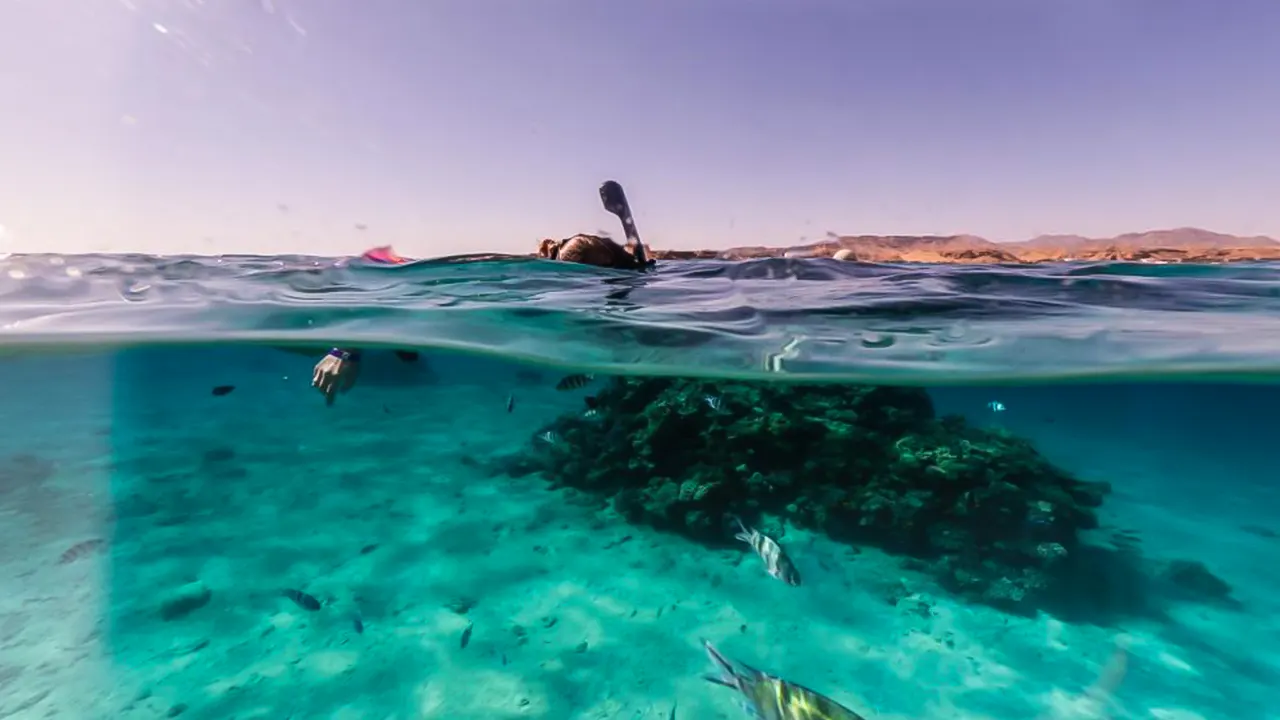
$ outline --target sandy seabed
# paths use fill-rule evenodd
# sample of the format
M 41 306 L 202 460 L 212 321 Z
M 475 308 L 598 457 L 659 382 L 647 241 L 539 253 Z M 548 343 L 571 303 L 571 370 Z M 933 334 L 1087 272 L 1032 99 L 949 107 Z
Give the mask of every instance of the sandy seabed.
M 769 578 L 754 555 L 711 549 L 625 522 L 595 498 L 570 490 L 551 490 L 540 477 L 495 477 L 482 470 L 485 460 L 520 447 L 543 421 L 581 401 L 537 384 L 455 382 L 445 375 L 419 387 L 362 386 L 330 410 L 304 389 L 305 360 L 287 357 L 249 377 L 237 374 L 234 392 L 213 398 L 205 378 L 172 382 L 145 402 L 109 382 L 111 374 L 16 360 L 30 388 L 57 374 L 64 382 L 2 401 L 15 426 L 0 443 L 0 718 L 404 719 L 427 718 L 670 719 L 746 718 L 734 693 L 700 679 L 711 668 L 698 642 L 706 637 L 728 656 L 828 694 L 870 719 L 1154 718 L 1158 720 L 1277 720 L 1280 655 L 1279 540 L 1228 516 L 1187 518 L 1177 507 L 1152 504 L 1143 491 L 1188 462 L 1153 466 L 1150 449 L 1134 448 L 1106 457 L 1103 437 L 1054 426 L 1050 454 L 1091 459 L 1082 476 L 1115 481 L 1118 495 L 1105 509 L 1111 520 L 1144 536 L 1151 555 L 1191 549 L 1234 587 L 1243 611 L 1177 605 L 1170 623 L 1139 621 L 1109 628 L 1017 617 L 960 602 L 894 557 L 790 529 L 782 539 L 805 579 L 798 589 Z M 1125 648 L 1126 672 L 1113 693 L 1097 689 L 1119 647 Z M 295 589 L 320 602 L 318 610 L 285 596 Z M 503 407 L 516 386 L 516 412 Z

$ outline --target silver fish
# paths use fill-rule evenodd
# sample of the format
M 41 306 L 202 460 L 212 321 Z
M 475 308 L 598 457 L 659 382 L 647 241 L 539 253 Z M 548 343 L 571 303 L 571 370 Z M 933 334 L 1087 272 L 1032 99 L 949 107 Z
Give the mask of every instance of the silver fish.
M 801 582 L 799 572 L 778 542 L 755 529 L 747 527 L 739 518 L 733 517 L 741 531 L 734 538 L 750 545 L 763 561 L 769 575 L 783 581 L 791 586 L 800 586 Z
M 708 655 L 719 671 L 719 675 L 704 675 L 708 681 L 737 691 L 742 697 L 744 709 L 756 720 L 866 720 L 862 716 L 832 700 L 812 690 L 771 675 L 741 663 L 736 663 L 726 658 L 704 639 L 703 644 Z
M 722 407 L 722 401 L 720 397 L 711 395 L 704 395 L 704 401 L 708 406 L 708 407 L 714 411 L 719 411 Z
M 547 431 L 537 436 L 537 439 L 548 445 L 554 445 L 558 443 L 560 439 L 558 434 L 553 431 Z

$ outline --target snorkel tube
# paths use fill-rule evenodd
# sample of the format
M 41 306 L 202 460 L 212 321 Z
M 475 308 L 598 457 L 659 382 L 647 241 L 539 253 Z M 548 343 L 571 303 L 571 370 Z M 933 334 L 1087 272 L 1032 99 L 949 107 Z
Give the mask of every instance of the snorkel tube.
M 633 256 L 638 270 L 642 272 L 652 268 L 656 263 L 649 259 L 637 230 L 629 204 L 622 186 L 614 180 L 609 180 L 600 185 L 599 192 L 604 209 L 618 217 L 622 224 L 626 239 L 633 245 Z

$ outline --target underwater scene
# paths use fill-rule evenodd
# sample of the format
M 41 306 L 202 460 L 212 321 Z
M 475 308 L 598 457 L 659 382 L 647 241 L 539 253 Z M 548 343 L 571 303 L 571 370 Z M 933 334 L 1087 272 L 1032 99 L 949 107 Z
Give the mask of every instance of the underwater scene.
M 670 263 L 645 276 L 543 261 L 423 262 L 388 268 L 312 258 L 11 257 L 0 262 L 0 413 L 0 718 L 187 718 L 773 720 L 1280 719 L 1280 507 L 1274 415 L 1280 404 L 1280 270 L 1270 265 L 903 266 L 796 260 Z

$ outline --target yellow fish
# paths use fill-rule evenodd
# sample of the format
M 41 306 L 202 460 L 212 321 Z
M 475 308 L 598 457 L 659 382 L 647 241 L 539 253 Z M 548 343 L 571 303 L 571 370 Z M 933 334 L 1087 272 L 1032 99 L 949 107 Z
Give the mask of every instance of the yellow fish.
M 744 700 L 744 707 L 756 720 L 867 720 L 855 712 L 816 692 L 726 658 L 704 639 L 703 644 L 710 658 L 721 673 L 719 677 L 711 675 L 703 676 L 710 682 L 736 690 Z

